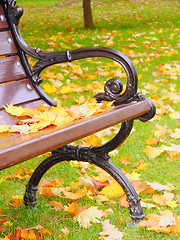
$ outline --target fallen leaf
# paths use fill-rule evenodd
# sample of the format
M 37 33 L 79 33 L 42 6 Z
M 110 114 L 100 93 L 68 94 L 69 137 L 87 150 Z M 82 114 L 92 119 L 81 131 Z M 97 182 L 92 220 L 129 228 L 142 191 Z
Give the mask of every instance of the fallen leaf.
M 103 231 L 99 233 L 99 235 L 104 237 L 102 238 L 105 240 L 121 240 L 123 237 L 123 233 L 118 230 L 118 228 L 113 225 L 109 223 L 109 220 L 105 220 L 103 223 L 102 221 Z
M 50 201 L 51 204 L 53 208 L 57 211 L 63 210 L 62 209 L 62 203 L 60 202 L 54 201 Z
M 119 195 L 121 195 L 125 192 L 123 190 L 117 181 L 112 178 L 109 182 L 109 185 L 103 188 L 103 189 L 100 193 L 106 196 L 115 197 Z
M 91 224 L 92 223 L 97 223 L 101 222 L 99 221 L 102 217 L 108 215 L 102 210 L 98 210 L 98 208 L 94 206 L 91 207 L 78 214 L 75 219 L 80 225 L 81 227 L 88 228 Z
M 73 202 L 69 204 L 68 205 L 65 209 L 67 211 L 73 215 L 76 216 L 80 213 L 87 209 L 87 206 L 89 205 L 87 205 L 83 207 L 79 207 L 78 205 L 78 201 L 74 201 L 76 202 Z

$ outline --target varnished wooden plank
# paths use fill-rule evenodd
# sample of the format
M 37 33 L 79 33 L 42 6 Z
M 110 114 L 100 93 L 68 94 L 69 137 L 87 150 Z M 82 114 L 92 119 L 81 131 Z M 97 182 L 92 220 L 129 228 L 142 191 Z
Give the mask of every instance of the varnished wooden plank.
M 26 74 L 20 60 L 18 56 L 12 56 L 10 57 L 0 58 L 0 83 L 2 83 L 10 81 L 14 81 L 20 79 L 26 78 Z
M 33 87 L 29 79 L 24 79 L 26 80 L 22 80 L 6 84 L 1 84 L 0 87 L 0 109 L 2 109 L 4 104 L 5 105 L 10 104 L 12 101 L 13 105 L 15 105 L 26 102 L 36 100 L 40 98 L 39 95 Z
M 2 6 L 0 6 L 0 29 L 3 29 L 8 28 L 8 24 L 6 20 L 4 12 Z
M 41 131 L 33 134 L 20 136 L 13 138 L 7 139 L 7 141 L 2 141 L 0 144 L 0 169 L 3 169 L 7 167 L 11 166 L 29 159 L 57 148 L 87 136 L 101 130 L 124 121 L 130 119 L 134 118 L 143 114 L 150 111 L 150 106 L 148 100 L 142 100 L 138 102 L 134 102 L 127 104 L 122 104 L 121 106 L 115 107 L 103 113 L 68 124 L 61 127 L 53 128 Z
M 15 45 L 14 41 L 12 37 L 12 35 L 10 31 L 3 31 L 1 32 L 0 33 L 0 56 L 8 55 L 17 53 L 17 49 Z

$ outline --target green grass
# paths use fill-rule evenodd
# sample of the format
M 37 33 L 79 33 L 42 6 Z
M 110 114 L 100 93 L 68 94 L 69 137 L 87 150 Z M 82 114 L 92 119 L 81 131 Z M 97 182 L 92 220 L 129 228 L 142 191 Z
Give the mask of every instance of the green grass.
M 39 47 L 43 50 L 63 51 L 69 49 L 75 49 L 76 43 L 83 47 L 100 46 L 108 46 L 107 41 L 112 38 L 113 43 L 112 47 L 128 55 L 135 65 L 139 76 L 143 75 L 139 82 L 139 91 L 145 92 L 144 96 L 161 98 L 166 90 L 172 94 L 171 86 L 175 83 L 175 93 L 180 91 L 179 71 L 176 66 L 176 79 L 171 75 L 164 74 L 154 77 L 152 73 L 160 71 L 156 67 L 161 64 L 171 64 L 172 68 L 174 64 L 179 63 L 179 25 L 180 21 L 179 12 L 179 2 L 174 0 L 168 1 L 159 0 L 133 1 L 120 0 L 116 1 L 105 0 L 101 1 L 92 1 L 92 6 L 95 29 L 84 30 L 83 25 L 82 1 L 34 0 L 28 1 L 20 0 L 16 3 L 23 7 L 25 11 L 19 26 L 22 35 L 26 42 L 33 47 Z M 73 222 L 73 216 L 63 210 L 59 212 L 53 210 L 49 201 L 61 201 L 64 207 L 71 201 L 54 196 L 48 198 L 42 195 L 38 196 L 37 212 L 26 209 L 22 204 L 18 207 L 12 207 L 8 203 L 13 201 L 12 197 L 16 195 L 23 195 L 28 179 L 20 180 L 12 178 L 0 182 L 0 206 L 2 215 L 8 215 L 8 222 L 6 226 L 2 224 L 4 230 L 0 232 L 0 238 L 15 231 L 16 227 L 31 228 L 39 224 L 53 232 L 53 236 L 47 236 L 43 239 L 56 239 L 61 234 L 60 229 L 67 227 L 71 234 L 64 239 L 98 239 L 99 234 L 102 230 L 101 224 L 94 224 L 88 229 L 80 228 L 78 224 Z M 166 124 L 168 129 L 179 128 L 179 120 L 170 119 L 169 114 L 164 114 L 161 119 L 144 123 L 136 121 L 134 126 L 135 130 L 118 150 L 117 155 L 112 157 L 112 162 L 122 169 L 126 169 L 130 174 L 135 168 L 133 164 L 141 160 L 149 164 L 145 170 L 138 171 L 142 182 L 148 181 L 164 184 L 170 183 L 177 188 L 173 192 L 176 196 L 180 195 L 179 170 L 179 159 L 172 161 L 168 161 L 168 154 L 164 153 L 155 159 L 149 158 L 143 151 L 146 145 L 146 141 L 149 136 L 155 137 L 154 132 L 156 123 L 162 126 Z M 107 202 L 100 203 L 95 198 L 90 200 L 85 196 L 79 203 L 81 205 L 98 206 L 99 209 L 113 208 L 114 213 L 109 216 L 111 224 L 118 226 L 118 217 L 120 211 L 122 220 L 121 230 L 124 234 L 123 239 L 180 239 L 175 235 L 171 235 L 149 231 L 145 228 L 136 228 L 126 227 L 129 219 L 129 209 L 120 207 L 117 199 L 113 199 L 117 204 L 111 204 Z M 59 179 L 65 179 L 65 184 L 69 185 L 77 180 L 81 173 L 80 169 L 71 167 L 69 163 L 62 163 L 52 168 L 43 178 L 48 180 Z M 110 78 L 108 74 L 103 77 L 96 74 L 98 65 L 108 72 L 121 69 L 115 66 L 109 68 L 107 64 L 113 61 L 98 59 L 78 61 L 82 69 L 87 67 L 86 76 L 95 74 L 95 81 L 105 82 Z M 62 73 L 65 78 L 61 80 L 64 86 L 68 80 L 82 86 L 89 82 L 88 78 L 79 76 L 77 80 L 71 79 L 72 65 L 66 65 L 66 73 L 59 64 L 57 67 L 49 67 L 50 72 Z M 28 169 L 34 169 L 46 156 L 41 156 L 17 165 Z M 67 105 L 76 101 L 80 94 L 67 94 L 66 98 L 58 92 L 58 97 Z M 14 166 L 0 172 L 0 178 L 14 174 L 18 167 Z M 180 142 L 169 137 L 169 133 L 159 138 L 165 141 L 178 145 Z M 130 155 L 130 165 L 122 165 L 119 160 L 121 156 Z M 158 87 L 157 93 L 145 88 L 150 81 Z M 179 102 L 175 103 L 168 100 L 166 101 L 174 110 L 179 111 L 180 107 Z M 167 209 L 180 215 L 180 207 L 173 208 L 162 206 L 160 210 Z M 152 213 L 159 213 L 159 208 L 145 209 L 145 214 Z M 139 194 L 143 199 L 152 198 L 152 194 Z M 56 45 L 47 44 L 54 41 Z M 57 94 L 51 94 L 52 99 Z M 58 36 L 55 42 L 54 36 Z M 162 80 L 161 84 L 156 80 Z

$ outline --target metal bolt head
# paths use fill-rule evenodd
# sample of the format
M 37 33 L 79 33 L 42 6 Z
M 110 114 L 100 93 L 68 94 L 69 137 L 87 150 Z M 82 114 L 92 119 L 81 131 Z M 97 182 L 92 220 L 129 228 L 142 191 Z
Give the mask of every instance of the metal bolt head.
M 46 107 L 44 108 L 49 108 L 49 105 L 46 103 L 42 104 Z
M 5 21 L 5 17 L 2 15 L 0 15 L 0 19 L 1 21 Z
M 8 38 L 8 42 L 11 44 L 13 44 L 13 40 L 10 38 Z
M 26 85 L 29 90 L 32 90 L 32 86 L 29 84 Z
M 19 69 L 21 66 L 20 62 L 17 62 L 16 64 Z

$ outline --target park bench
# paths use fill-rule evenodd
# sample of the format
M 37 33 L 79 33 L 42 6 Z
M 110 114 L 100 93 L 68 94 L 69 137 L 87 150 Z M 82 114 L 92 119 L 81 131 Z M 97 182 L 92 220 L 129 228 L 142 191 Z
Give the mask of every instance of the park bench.
M 137 74 L 133 64 L 126 56 L 119 51 L 103 47 L 93 47 L 57 52 L 45 52 L 38 49 L 31 48 L 22 38 L 18 28 L 19 20 L 23 13 L 23 9 L 17 6 L 15 0 L 0 0 L 0 117 L 0 124 L 14 125 L 15 119 L 6 112 L 3 106 L 11 103 L 16 106 L 33 107 L 43 104 L 46 108 L 57 104 L 48 96 L 47 96 L 40 86 L 42 79 L 40 76 L 41 71 L 51 65 L 93 57 L 107 58 L 115 61 L 121 65 L 125 70 L 127 77 L 127 85 L 125 90 L 122 94 L 122 84 L 120 80 L 116 78 L 111 79 L 106 82 L 104 89 L 104 93 L 100 93 L 95 96 L 98 102 L 105 101 L 112 101 L 112 108 L 102 113 L 73 122 L 60 127 L 45 129 L 36 133 L 27 135 L 13 134 L 6 132 L 0 134 L 0 169 L 2 170 L 9 167 L 50 151 L 53 153 L 40 164 L 34 172 L 26 187 L 24 198 L 25 205 L 30 205 L 35 208 L 37 200 L 36 192 L 41 178 L 52 166 L 62 161 L 69 161 L 74 160 L 88 162 L 97 166 L 103 169 L 111 175 L 120 185 L 123 189 L 126 195 L 130 210 L 130 215 L 134 223 L 136 223 L 145 217 L 140 203 L 140 199 L 132 185 L 122 171 L 109 161 L 110 156 L 107 154 L 123 143 L 130 133 L 135 119 L 139 119 L 144 122 L 152 118 L 155 113 L 154 103 L 137 92 Z M 70 145 L 72 142 L 119 123 L 121 123 L 120 129 L 117 135 L 111 140 L 103 145 L 95 147 L 83 147 Z M 27 59 L 27 55 L 37 59 L 32 71 Z

